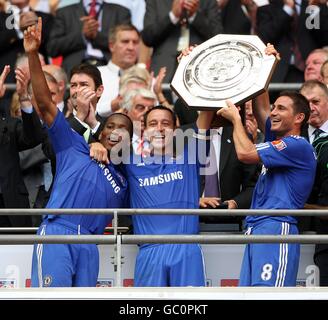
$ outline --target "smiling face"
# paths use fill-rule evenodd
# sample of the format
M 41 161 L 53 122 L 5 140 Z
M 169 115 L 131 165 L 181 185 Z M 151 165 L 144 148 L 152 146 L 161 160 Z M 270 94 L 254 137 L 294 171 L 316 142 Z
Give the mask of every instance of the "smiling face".
M 145 134 L 150 143 L 154 150 L 154 154 L 160 154 L 164 155 L 171 150 L 170 146 L 172 146 L 174 133 L 175 125 L 172 115 L 168 110 L 155 109 L 148 114 L 146 123 Z
M 300 134 L 299 130 L 302 122 L 304 118 L 304 114 L 300 113 L 295 113 L 293 105 L 293 100 L 289 97 L 285 96 L 281 96 L 274 102 L 272 110 L 270 114 L 271 126 L 271 130 L 276 133 L 277 138 L 281 138 L 285 136 L 292 135 L 298 135 Z
M 123 115 L 118 113 L 119 114 L 114 114 L 108 118 L 104 127 L 100 134 L 99 139 L 100 143 L 109 151 L 117 144 L 123 141 L 124 143 L 130 141 L 130 136 L 129 132 L 133 129 L 131 128 L 132 124 L 127 117 Z

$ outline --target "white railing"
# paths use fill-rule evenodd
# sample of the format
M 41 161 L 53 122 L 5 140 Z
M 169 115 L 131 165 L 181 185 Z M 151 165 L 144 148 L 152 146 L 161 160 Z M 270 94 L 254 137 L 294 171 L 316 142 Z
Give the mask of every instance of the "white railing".
M 100 214 L 112 214 L 114 218 L 113 222 L 114 235 L 30 235 L 13 234 L 0 235 L 0 245 L 25 245 L 39 243 L 57 244 L 62 243 L 76 243 L 111 244 L 115 246 L 114 269 L 116 273 L 116 285 L 120 286 L 121 282 L 121 257 L 122 245 L 129 244 L 162 243 L 188 243 L 211 244 L 234 244 L 257 243 L 299 243 L 303 244 L 328 243 L 328 235 L 249 235 L 231 234 L 217 235 L 218 234 L 209 235 L 121 235 L 118 226 L 118 215 L 131 215 L 140 214 L 147 215 L 151 214 L 164 215 L 188 214 L 195 215 L 230 216 L 264 215 L 271 216 L 328 216 L 328 210 L 244 210 L 238 209 L 234 210 L 196 209 L 0 209 L 0 215 L 38 215 L 51 214 L 55 215 Z

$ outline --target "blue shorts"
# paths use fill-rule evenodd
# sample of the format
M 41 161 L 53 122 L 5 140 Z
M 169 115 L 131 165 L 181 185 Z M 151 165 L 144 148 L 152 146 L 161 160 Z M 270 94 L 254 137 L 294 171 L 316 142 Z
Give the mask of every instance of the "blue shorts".
M 32 287 L 96 287 L 99 269 L 99 252 L 96 244 L 35 244 L 34 247 L 32 265 Z M 38 235 L 64 235 L 89 234 L 89 232 L 80 227 L 60 218 L 55 218 L 57 219 L 44 221 L 39 228 Z
M 139 287 L 150 287 L 159 286 L 163 287 L 168 286 L 205 286 L 205 282 L 204 261 L 202 252 L 200 246 L 196 244 L 162 244 L 158 245 L 152 245 L 141 247 L 136 260 L 134 282 L 134 286 Z
M 292 243 L 270 243 L 266 244 L 247 244 L 245 249 L 240 276 L 239 286 L 271 286 L 275 287 L 292 286 L 296 286 L 296 281 L 298 270 L 300 251 L 300 245 Z M 259 235 L 279 235 L 298 234 L 298 230 L 296 225 L 270 219 L 271 220 L 262 221 L 250 228 L 248 234 Z

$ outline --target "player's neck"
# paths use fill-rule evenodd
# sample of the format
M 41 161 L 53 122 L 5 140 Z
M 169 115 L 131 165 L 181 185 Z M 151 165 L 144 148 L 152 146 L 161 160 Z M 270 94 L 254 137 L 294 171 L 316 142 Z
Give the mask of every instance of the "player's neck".
M 276 135 L 277 139 L 281 139 L 289 136 L 300 136 L 300 132 L 301 133 L 299 128 L 295 128 L 288 131 L 289 132 L 281 133 L 277 133 Z

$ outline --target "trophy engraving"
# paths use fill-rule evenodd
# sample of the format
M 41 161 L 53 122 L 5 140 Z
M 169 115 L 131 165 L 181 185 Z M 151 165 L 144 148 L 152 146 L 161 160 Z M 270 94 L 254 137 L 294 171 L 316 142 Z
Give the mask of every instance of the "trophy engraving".
M 226 35 L 218 35 L 196 47 L 187 57 L 183 57 L 172 80 L 171 87 L 177 94 L 189 107 L 199 109 L 217 109 L 221 107 L 225 107 L 225 100 L 229 99 L 236 104 L 240 104 L 263 92 L 267 87 L 270 80 L 275 65 L 277 61 L 274 56 L 267 56 L 264 52 L 265 46 L 261 40 L 256 36 Z

